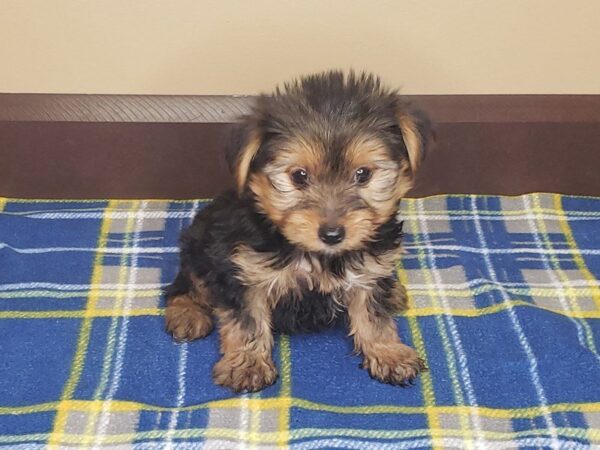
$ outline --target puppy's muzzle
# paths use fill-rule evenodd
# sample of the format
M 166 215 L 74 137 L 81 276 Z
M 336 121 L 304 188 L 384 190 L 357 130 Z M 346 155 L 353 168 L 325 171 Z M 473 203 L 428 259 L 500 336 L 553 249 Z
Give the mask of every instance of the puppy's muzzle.
M 334 245 L 338 244 L 343 241 L 345 235 L 345 231 L 344 227 L 336 225 L 332 226 L 328 225 L 324 225 L 319 228 L 318 234 L 321 241 L 328 245 Z

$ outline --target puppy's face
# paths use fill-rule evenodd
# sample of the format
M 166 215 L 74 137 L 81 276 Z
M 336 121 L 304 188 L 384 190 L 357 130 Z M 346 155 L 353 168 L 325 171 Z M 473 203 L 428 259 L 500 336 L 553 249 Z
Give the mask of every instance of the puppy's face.
M 265 165 L 250 176 L 249 187 L 255 194 L 259 205 L 289 241 L 307 250 L 326 253 L 333 253 L 361 248 L 375 233 L 378 226 L 386 222 L 396 211 L 399 198 L 406 189 L 407 180 L 403 179 L 407 168 L 405 162 L 394 159 L 390 154 L 384 141 L 374 136 L 358 132 L 337 143 L 326 142 L 315 136 L 289 136 L 271 141 L 269 145 L 275 147 L 274 155 Z
M 381 88 L 377 79 L 370 77 L 345 77 L 337 72 L 303 79 L 272 96 L 259 98 L 254 114 L 248 119 L 245 135 L 235 160 L 237 182 L 239 191 L 253 193 L 259 209 L 266 214 L 288 240 L 307 251 L 331 254 L 360 249 L 374 237 L 379 226 L 388 221 L 396 213 L 399 201 L 412 185 L 415 171 L 422 158 L 428 131 L 424 127 L 429 123 L 423 116 L 413 112 L 394 94 Z

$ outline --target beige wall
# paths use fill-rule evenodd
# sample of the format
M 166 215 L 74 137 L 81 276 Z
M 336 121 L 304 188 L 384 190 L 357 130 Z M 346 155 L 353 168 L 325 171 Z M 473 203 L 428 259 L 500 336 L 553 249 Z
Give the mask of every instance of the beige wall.
M 293 0 L 231 1 L 191 0 L 0 0 L 0 92 L 203 94 L 251 94 L 270 88 L 276 83 L 298 74 L 330 68 L 363 68 L 381 74 L 387 82 L 402 86 L 405 93 L 439 94 L 496 93 L 600 93 L 600 0 L 407 0 L 385 1 L 327 0 L 309 1 Z

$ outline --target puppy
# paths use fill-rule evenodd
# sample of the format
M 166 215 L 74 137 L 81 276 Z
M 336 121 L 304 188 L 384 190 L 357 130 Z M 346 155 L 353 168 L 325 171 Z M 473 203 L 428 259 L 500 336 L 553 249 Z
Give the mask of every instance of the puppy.
M 182 233 L 180 271 L 167 291 L 166 328 L 178 342 L 204 337 L 213 329 L 213 316 L 218 320 L 222 358 L 213 368 L 214 382 L 238 392 L 256 391 L 274 383 L 278 374 L 272 359 L 273 333 L 307 332 L 323 329 L 344 318 L 369 375 L 387 384 L 406 385 L 426 367 L 414 350 L 400 342 L 393 316 L 406 307 L 406 290 L 394 277 L 394 270 L 401 253 L 401 224 L 397 216 L 399 202 L 411 186 L 432 134 L 429 119 L 372 76 L 330 72 L 302 78 L 276 89 L 272 95 L 258 97 L 251 114 L 246 117 L 228 156 L 238 189 L 224 194 L 198 213 L 190 227 Z

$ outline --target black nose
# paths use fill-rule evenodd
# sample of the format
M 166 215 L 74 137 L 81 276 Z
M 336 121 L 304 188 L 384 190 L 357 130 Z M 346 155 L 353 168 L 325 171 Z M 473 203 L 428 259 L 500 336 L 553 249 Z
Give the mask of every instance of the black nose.
M 320 227 L 319 232 L 319 237 L 321 241 L 329 245 L 334 245 L 340 243 L 344 239 L 345 235 L 345 231 L 343 227 L 339 226 L 329 226 L 325 225 Z

